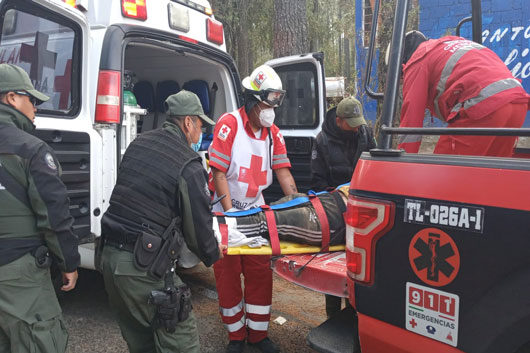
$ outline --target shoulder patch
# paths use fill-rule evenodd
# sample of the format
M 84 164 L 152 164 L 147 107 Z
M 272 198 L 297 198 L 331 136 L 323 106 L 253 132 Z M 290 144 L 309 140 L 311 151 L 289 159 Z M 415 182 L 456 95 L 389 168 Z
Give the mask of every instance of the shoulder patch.
M 57 165 L 56 167 L 55 161 L 51 153 L 49 152 L 47 152 L 44 157 L 45 162 L 48 167 L 53 170 L 57 170 Z
M 219 131 L 218 136 L 219 139 L 223 141 L 226 141 L 232 129 L 225 124 L 223 124 Z
M 285 142 L 282 134 L 281 133 L 280 131 L 279 133 L 278 131 L 277 136 L 282 145 L 285 145 Z

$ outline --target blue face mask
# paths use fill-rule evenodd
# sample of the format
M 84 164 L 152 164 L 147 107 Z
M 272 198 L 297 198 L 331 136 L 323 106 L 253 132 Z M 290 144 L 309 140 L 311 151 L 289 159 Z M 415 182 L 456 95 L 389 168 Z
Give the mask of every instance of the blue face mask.
M 203 135 L 202 132 L 199 137 L 199 139 L 197 143 L 193 143 L 189 146 L 196 152 L 198 152 L 200 149 L 202 143 L 202 139 Z
M 202 139 L 203 135 L 201 130 L 201 134 L 199 135 L 199 139 L 197 143 L 194 143 L 190 144 L 191 149 L 196 152 L 198 152 L 200 149 L 202 143 Z M 192 119 L 192 123 L 194 126 L 196 130 L 197 128 L 195 121 L 194 123 Z

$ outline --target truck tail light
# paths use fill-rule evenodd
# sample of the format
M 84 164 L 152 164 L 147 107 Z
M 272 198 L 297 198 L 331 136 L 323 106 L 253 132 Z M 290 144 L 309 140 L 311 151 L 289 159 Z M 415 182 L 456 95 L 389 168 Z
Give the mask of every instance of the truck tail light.
M 99 73 L 96 103 L 95 120 L 98 123 L 120 123 L 120 112 L 121 72 L 119 71 L 101 70 Z
M 219 45 L 222 45 L 224 41 L 223 34 L 223 27 L 222 23 L 214 19 L 208 18 L 206 19 L 207 31 L 207 40 L 211 42 L 215 43 Z
M 360 198 L 350 194 L 348 201 L 347 210 L 344 215 L 346 226 L 346 258 L 348 274 L 351 278 L 358 282 L 369 284 L 373 283 L 374 277 L 375 253 L 376 243 L 380 237 L 386 233 L 392 228 L 394 221 L 395 206 L 393 202 L 388 201 Z
M 144 21 L 147 19 L 147 9 L 146 0 L 122 0 L 122 15 L 126 17 Z

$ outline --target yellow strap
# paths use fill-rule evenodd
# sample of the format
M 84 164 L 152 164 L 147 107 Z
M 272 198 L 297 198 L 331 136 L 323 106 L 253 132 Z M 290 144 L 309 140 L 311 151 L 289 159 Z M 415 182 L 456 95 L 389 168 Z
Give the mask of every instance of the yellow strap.
M 321 251 L 321 247 L 284 241 L 280 241 L 280 249 L 282 255 L 311 253 L 316 253 Z M 229 247 L 227 251 L 227 255 L 272 255 L 272 250 L 270 246 L 263 246 L 259 248 L 251 248 L 247 246 L 241 246 L 239 247 Z M 345 245 L 337 245 L 328 247 L 330 252 L 335 251 L 340 251 L 345 250 Z

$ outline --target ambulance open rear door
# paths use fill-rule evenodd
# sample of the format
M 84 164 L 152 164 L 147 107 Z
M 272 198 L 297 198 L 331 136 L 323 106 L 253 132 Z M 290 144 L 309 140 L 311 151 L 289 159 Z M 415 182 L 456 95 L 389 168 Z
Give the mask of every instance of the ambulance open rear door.
M 286 96 L 281 106 L 275 109 L 276 115 L 274 123 L 280 128 L 286 144 L 288 155 L 292 165 L 291 171 L 300 192 L 307 192 L 310 187 L 310 166 L 312 146 L 324 120 L 326 110 L 325 89 L 325 78 L 323 62 L 324 58 L 324 53 L 311 53 L 273 59 L 265 63 L 275 69 L 282 81 L 283 87 L 286 91 Z M 274 182 L 264 193 L 267 204 L 284 196 L 275 177 Z

